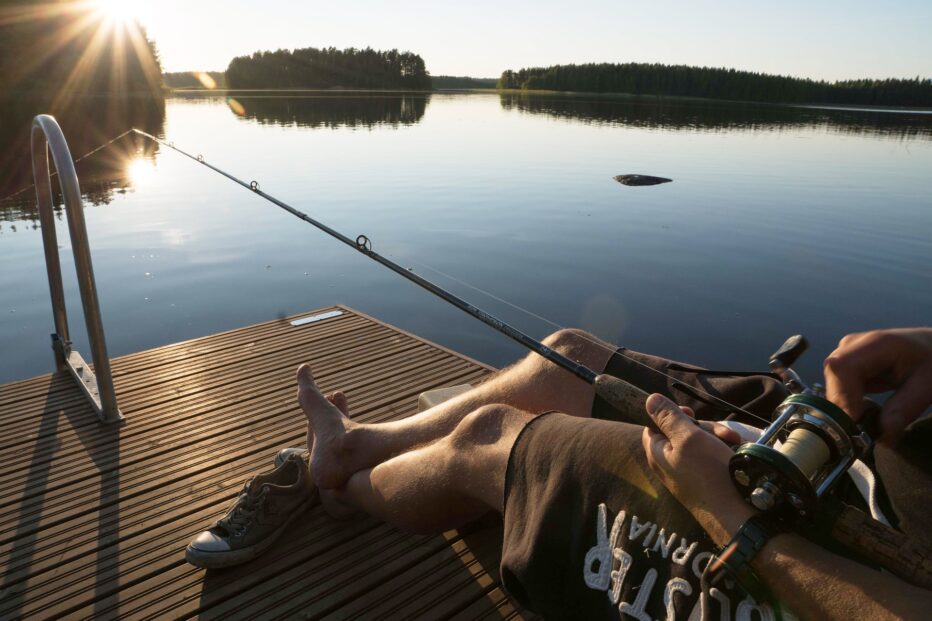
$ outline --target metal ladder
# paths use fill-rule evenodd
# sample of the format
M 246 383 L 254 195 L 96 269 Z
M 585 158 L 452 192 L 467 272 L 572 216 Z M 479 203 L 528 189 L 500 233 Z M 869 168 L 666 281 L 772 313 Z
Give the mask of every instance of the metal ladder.
M 46 114 L 34 117 L 31 130 L 31 150 L 34 180 L 56 333 L 51 334 L 57 369 L 67 370 L 75 380 L 103 423 L 118 423 L 125 420 L 117 404 L 105 340 L 91 258 L 80 190 L 73 159 L 62 131 L 55 118 Z M 94 368 L 90 367 L 79 353 L 71 347 L 54 220 L 49 152 L 56 169 L 65 209 Z

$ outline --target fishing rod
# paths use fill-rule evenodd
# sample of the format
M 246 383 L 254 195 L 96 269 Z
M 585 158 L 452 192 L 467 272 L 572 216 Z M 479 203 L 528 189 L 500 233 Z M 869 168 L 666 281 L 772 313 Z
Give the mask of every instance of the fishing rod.
M 648 393 L 633 384 L 607 374 L 599 374 L 580 363 L 548 347 L 539 341 L 402 266 L 374 251 L 368 237 L 360 235 L 354 240 L 328 226 L 260 189 L 257 181 L 247 182 L 207 162 L 202 155 L 194 155 L 169 142 L 136 128 L 130 128 L 74 160 L 76 164 L 128 135 L 134 133 L 175 151 L 255 193 L 284 210 L 316 227 L 341 242 L 444 300 L 591 385 L 600 397 L 629 418 L 629 422 L 660 431 L 652 419 L 646 414 L 645 405 Z M 701 394 L 705 399 L 734 414 L 739 414 L 770 424 L 767 420 L 702 389 L 689 388 L 661 371 L 619 351 L 615 353 L 648 370 L 672 380 L 674 385 Z M 29 185 L 2 199 L 11 198 L 35 186 Z M 604 347 L 600 342 L 594 344 Z
M 551 348 L 516 328 L 373 250 L 371 240 L 364 235 L 360 235 L 354 240 L 327 225 L 260 189 L 258 182 L 254 181 L 247 182 L 207 162 L 202 155 L 194 155 L 168 142 L 138 129 L 132 129 L 135 133 L 152 140 L 189 158 L 253 192 L 291 214 L 310 224 L 346 245 L 449 303 L 579 378 L 594 387 L 596 394 L 629 418 L 629 422 L 659 430 L 654 422 L 646 413 L 645 402 L 649 393 L 631 383 L 613 376 L 599 373 Z M 707 396 L 730 410 L 758 419 L 757 415 L 735 406 L 713 395 Z
M 842 475 L 871 449 L 872 440 L 839 408 L 825 398 L 821 385 L 807 386 L 790 366 L 809 346 L 801 336 L 793 336 L 770 357 L 770 368 L 791 394 L 778 407 L 772 422 L 699 388 L 691 389 L 727 410 L 763 421 L 766 427 L 758 441 L 740 445 L 730 461 L 729 471 L 736 487 L 749 503 L 793 528 L 816 525 L 823 533 L 869 560 L 918 586 L 932 589 L 932 552 L 885 524 L 829 495 Z M 617 410 L 628 422 L 660 431 L 645 411 L 646 391 L 625 380 L 590 369 L 373 250 L 371 240 L 363 234 L 352 239 L 260 189 L 257 181 L 247 182 L 166 141 L 134 128 L 134 132 L 193 160 L 249 190 L 442 299 L 593 386 L 596 394 Z M 676 378 L 618 351 L 619 355 L 682 386 Z

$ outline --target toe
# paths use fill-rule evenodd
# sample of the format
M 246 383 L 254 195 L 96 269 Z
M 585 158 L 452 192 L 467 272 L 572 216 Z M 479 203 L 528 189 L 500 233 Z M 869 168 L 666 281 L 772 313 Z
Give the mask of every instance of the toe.
M 331 402 L 335 406 L 346 416 L 349 416 L 348 405 L 347 399 L 345 395 L 342 391 L 336 391 L 326 396 L 327 400 Z

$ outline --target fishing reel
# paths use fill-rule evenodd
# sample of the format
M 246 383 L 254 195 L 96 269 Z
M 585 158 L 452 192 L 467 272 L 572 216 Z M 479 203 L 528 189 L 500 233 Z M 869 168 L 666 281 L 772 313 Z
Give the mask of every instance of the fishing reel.
M 862 431 L 843 410 L 825 398 L 823 386 L 816 384 L 807 386 L 791 366 L 809 346 L 804 337 L 797 335 L 788 339 L 771 357 L 769 365 L 772 371 L 779 376 L 791 393 L 776 409 L 773 422 L 754 443 L 745 443 L 737 448 L 729 463 L 731 476 L 740 493 L 757 509 L 791 522 L 812 521 L 815 517 L 820 499 L 830 491 L 855 460 L 861 458 L 869 451 L 872 441 L 869 435 Z

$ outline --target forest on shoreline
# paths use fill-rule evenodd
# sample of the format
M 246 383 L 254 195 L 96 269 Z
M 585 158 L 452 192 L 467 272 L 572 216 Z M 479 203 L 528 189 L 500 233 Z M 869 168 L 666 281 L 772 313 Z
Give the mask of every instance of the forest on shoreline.
M 345 50 L 307 48 L 293 51 L 261 52 L 234 59 L 226 72 L 179 72 L 162 74 L 166 87 L 177 89 L 225 89 L 313 90 L 326 89 L 394 90 L 479 90 L 496 88 L 502 90 L 574 92 L 620 95 L 703 98 L 767 103 L 915 107 L 932 108 L 932 81 L 918 77 L 913 79 L 868 79 L 831 82 L 718 68 L 629 63 L 611 64 L 560 65 L 504 71 L 499 79 L 462 76 L 431 76 L 419 55 L 408 52 L 349 49 Z
M 575 64 L 504 71 L 497 84 L 499 89 L 538 90 L 706 98 L 775 103 L 798 103 L 882 106 L 932 107 L 932 81 L 918 77 L 914 79 L 866 79 L 829 82 L 720 68 L 634 63 Z
M 373 89 L 426 90 L 431 89 L 431 81 L 423 59 L 418 55 L 408 51 L 400 52 L 396 49 L 381 51 L 370 48 L 361 49 L 349 48 L 342 50 L 331 47 L 256 52 L 250 56 L 235 57 L 230 63 L 226 71 L 226 85 L 233 89 L 317 89 L 340 88 Z
M 183 90 L 224 89 L 228 88 L 226 71 L 191 71 L 189 72 L 165 72 L 162 76 L 166 88 Z M 430 87 L 422 90 L 461 90 L 484 89 L 495 89 L 499 78 L 478 78 L 466 76 L 441 76 L 430 76 Z

